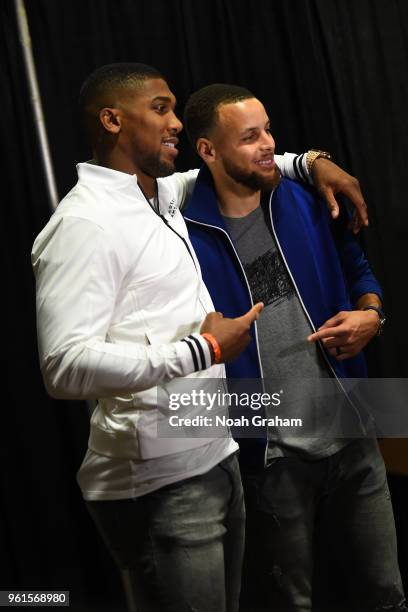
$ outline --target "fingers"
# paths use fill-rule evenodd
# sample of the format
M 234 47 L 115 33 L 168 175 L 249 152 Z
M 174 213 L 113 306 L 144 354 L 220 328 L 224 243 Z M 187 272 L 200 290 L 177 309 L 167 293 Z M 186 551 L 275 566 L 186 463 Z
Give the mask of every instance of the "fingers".
M 237 317 L 236 320 L 239 320 L 249 326 L 256 320 L 258 320 L 259 316 L 262 311 L 264 307 L 264 303 L 260 302 L 256 304 L 249 310 L 249 311 L 240 317 Z
M 358 352 L 350 346 L 347 346 L 347 342 L 346 338 L 338 337 L 332 337 L 329 339 L 323 339 L 317 335 L 321 332 L 317 332 L 316 334 L 313 334 L 306 339 L 309 341 L 314 342 L 320 339 L 326 351 L 333 357 L 340 361 L 351 358 Z
M 321 339 L 323 345 L 325 350 L 333 357 L 340 361 L 354 357 L 358 352 L 357 347 L 352 344 L 348 344 L 347 337 L 343 336 L 339 336 L 337 337 L 333 337 Z M 314 336 L 318 334 L 313 334 Z
M 346 359 L 348 359 L 354 356 L 358 353 L 357 352 L 350 349 L 350 347 L 345 347 L 342 345 L 337 345 L 337 346 L 328 350 L 328 353 L 332 356 L 338 361 L 342 361 Z
M 331 352 L 331 350 L 337 351 L 336 350 L 336 348 L 340 346 L 344 348 L 346 346 L 347 342 L 347 338 L 346 336 L 342 336 L 336 337 L 331 336 L 330 338 L 326 338 L 322 340 L 322 342 L 325 348 Z
M 224 317 L 223 313 L 214 311 L 214 312 L 209 312 L 206 318 L 209 319 L 220 319 Z
M 318 331 L 338 326 L 339 325 L 343 322 L 342 318 L 340 318 L 337 314 L 336 316 L 331 318 L 326 321 L 319 327 L 317 331 Z
M 321 331 L 320 330 L 329 328 L 336 327 L 342 324 L 347 316 L 347 314 L 342 311 L 341 311 L 326 321 L 319 327 L 317 331 Z
M 363 226 L 363 221 L 361 217 L 358 213 L 357 210 L 355 210 L 351 219 L 348 226 L 349 228 L 353 233 L 354 234 L 358 234 Z
M 367 206 L 364 200 L 358 181 L 355 179 L 351 184 L 344 187 L 342 191 L 351 201 L 354 205 L 357 213 L 361 220 L 362 226 L 368 226 L 368 215 Z
M 321 328 L 316 332 L 308 336 L 307 339 L 310 342 L 315 342 L 319 340 L 322 340 L 326 338 L 333 337 L 338 339 L 340 337 L 344 335 L 344 329 L 336 327 Z
M 334 196 L 334 192 L 330 189 L 325 189 L 321 192 L 324 197 L 333 219 L 337 218 L 339 214 L 339 206 Z

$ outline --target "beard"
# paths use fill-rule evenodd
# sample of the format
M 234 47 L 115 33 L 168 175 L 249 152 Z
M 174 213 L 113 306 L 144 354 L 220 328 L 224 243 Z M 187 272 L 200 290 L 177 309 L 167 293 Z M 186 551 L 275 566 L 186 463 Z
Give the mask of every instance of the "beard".
M 144 155 L 142 160 L 139 162 L 141 170 L 147 175 L 153 178 L 160 178 L 172 175 L 175 171 L 175 163 L 170 160 L 165 160 L 161 159 L 159 154 L 152 154 L 150 155 Z
M 268 176 L 263 175 L 254 171 L 247 171 L 240 167 L 230 160 L 223 159 L 223 163 L 226 174 L 236 182 L 254 191 L 260 191 L 258 190 L 267 191 L 273 189 L 280 181 L 281 176 L 277 167 L 275 165 L 275 171 Z

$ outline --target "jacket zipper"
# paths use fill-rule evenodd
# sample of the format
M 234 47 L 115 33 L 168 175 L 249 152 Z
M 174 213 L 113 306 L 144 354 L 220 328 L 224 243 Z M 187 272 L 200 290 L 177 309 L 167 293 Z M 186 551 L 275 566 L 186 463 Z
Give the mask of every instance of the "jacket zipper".
M 187 217 L 183 217 L 187 220 L 193 223 L 204 226 L 212 228 L 220 231 L 224 233 L 232 247 L 233 250 L 240 267 L 247 286 L 248 293 L 250 298 L 251 305 L 254 306 L 253 301 L 248 280 L 241 262 L 234 245 L 230 237 L 227 232 L 223 229 L 219 227 L 201 222 L 195 221 Z M 265 391 L 263 375 L 262 361 L 261 360 L 259 346 L 257 324 L 255 320 L 254 324 L 255 332 L 255 338 L 258 360 L 259 369 L 260 369 L 262 389 Z M 268 467 L 267 466 L 268 439 L 267 438 L 265 443 L 264 460 L 264 467 Z
M 227 238 L 233 250 L 240 267 L 247 286 L 248 293 L 252 307 L 254 305 L 248 281 L 243 267 L 233 243 L 230 237 L 226 231 L 220 227 L 193 220 L 185 216 L 184 218 L 189 221 L 196 224 L 212 228 L 217 230 L 223 232 Z M 262 383 L 263 388 L 263 370 L 260 356 L 258 338 L 258 334 L 256 321 L 254 322 L 255 330 L 255 335 L 257 351 L 259 365 Z
M 162 221 L 172 232 L 182 240 L 192 260 L 197 273 L 198 275 L 198 269 L 194 258 L 191 251 L 185 238 L 178 233 L 170 224 L 160 212 L 154 207 L 139 183 L 138 186 L 148 204 L 151 209 Z M 156 184 L 156 191 L 158 188 Z
M 198 274 L 198 269 L 195 261 L 186 239 L 177 232 L 169 223 L 163 216 L 155 211 L 156 213 L 168 228 L 176 235 L 182 240 L 192 260 L 195 268 Z
M 316 329 L 312 320 L 306 308 L 288 264 L 285 257 L 277 236 L 274 225 L 272 211 L 272 197 L 273 193 L 272 191 L 269 201 L 269 212 L 272 230 L 277 246 L 288 273 L 290 277 L 303 310 L 310 324 L 313 331 L 316 332 Z M 341 390 L 357 416 L 363 433 L 366 434 L 366 430 L 362 422 L 361 417 L 359 412 L 350 398 L 347 393 L 328 358 L 320 340 L 317 341 L 321 352 L 328 366 Z

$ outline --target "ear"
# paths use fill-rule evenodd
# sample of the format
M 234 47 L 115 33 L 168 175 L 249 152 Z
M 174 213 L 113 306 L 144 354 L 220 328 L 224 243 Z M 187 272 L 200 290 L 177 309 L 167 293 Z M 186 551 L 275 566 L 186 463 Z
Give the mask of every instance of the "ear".
M 206 138 L 202 137 L 197 140 L 196 147 L 197 152 L 204 162 L 210 164 L 214 162 L 216 158 L 216 153 L 212 142 Z
M 106 130 L 112 134 L 119 134 L 121 127 L 121 118 L 118 109 L 112 108 L 103 108 L 99 113 L 99 118 L 101 123 L 105 130 Z

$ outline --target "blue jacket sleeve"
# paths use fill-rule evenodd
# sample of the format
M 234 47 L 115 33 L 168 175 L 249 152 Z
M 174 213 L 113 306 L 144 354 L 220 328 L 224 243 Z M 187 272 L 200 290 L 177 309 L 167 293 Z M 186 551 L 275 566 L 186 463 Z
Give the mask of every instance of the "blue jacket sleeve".
M 352 303 L 355 304 L 360 297 L 367 293 L 373 293 L 378 295 L 382 299 L 382 291 L 380 286 L 372 271 L 368 261 L 354 234 L 348 228 L 344 233 L 339 246 L 340 256 Z

